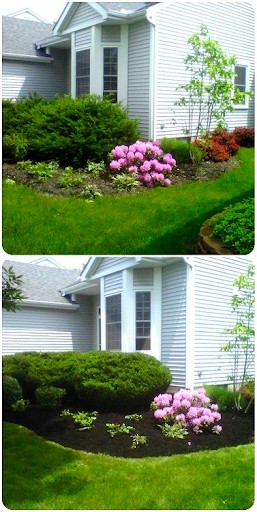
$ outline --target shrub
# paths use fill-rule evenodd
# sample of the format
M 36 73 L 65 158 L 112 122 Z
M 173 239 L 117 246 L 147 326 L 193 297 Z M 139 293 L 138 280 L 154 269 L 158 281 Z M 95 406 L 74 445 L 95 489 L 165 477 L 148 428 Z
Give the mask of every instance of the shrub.
M 158 142 L 146 142 L 136 141 L 135 143 L 128 146 L 125 145 L 117 146 L 113 148 L 110 155 L 111 159 L 109 166 L 111 171 L 115 173 L 126 173 L 133 174 L 143 186 L 150 188 L 156 185 L 170 186 L 171 182 L 170 178 L 172 167 L 177 164 L 171 154 L 164 154 Z
M 35 164 L 32 164 L 28 167 L 27 172 L 30 176 L 31 175 L 41 182 L 47 181 L 50 178 L 54 177 L 58 171 L 59 167 L 58 163 L 54 161 L 49 161 L 51 162 L 39 162 Z
M 3 136 L 3 158 L 5 159 L 7 158 L 12 160 L 16 162 L 22 158 L 24 158 L 27 153 L 28 147 L 28 143 L 26 138 L 20 134 L 12 133 L 13 134 Z
M 234 155 L 238 149 L 238 145 L 235 140 L 233 133 L 229 133 L 228 131 L 222 129 L 218 129 L 211 133 L 210 137 L 202 137 L 198 139 L 194 142 L 194 145 L 202 150 L 204 154 L 204 160 L 211 161 L 220 162 L 229 160 L 230 156 Z
M 218 404 L 220 410 L 225 411 L 225 410 L 232 411 L 234 408 L 235 404 L 234 399 L 234 395 L 233 391 L 218 385 L 206 385 L 205 388 L 208 395 L 211 400 L 212 401 Z
M 99 188 L 96 184 L 92 183 L 88 183 L 88 184 L 84 186 L 83 190 L 80 194 L 81 197 L 85 199 L 89 202 L 92 202 L 95 198 L 99 197 L 103 196 L 102 195 Z
M 52 386 L 47 387 L 45 386 L 43 387 L 38 387 L 35 391 L 35 395 L 37 403 L 42 406 L 47 407 L 54 409 L 59 407 L 60 405 L 61 407 L 62 399 L 66 394 L 66 390 L 65 389 Z
M 136 177 L 136 175 L 132 174 L 131 175 L 124 173 L 120 173 L 122 174 L 117 174 L 116 176 L 112 177 L 112 186 L 120 191 L 130 191 L 138 189 L 139 186 L 140 188 L 140 183 Z
M 236 254 L 248 254 L 254 249 L 254 199 L 251 198 L 238 203 L 233 206 L 231 206 L 214 219 L 212 237 L 219 237 L 224 247 L 232 248 Z
M 78 352 L 56 353 L 26 353 L 3 357 L 3 365 L 4 373 L 18 378 L 23 390 L 24 397 L 30 399 L 31 402 L 35 401 L 35 388 L 53 386 L 65 389 L 67 393 L 67 401 L 72 403 L 77 401 L 88 410 L 111 410 L 133 412 L 139 407 L 147 407 L 154 394 L 164 392 L 171 380 L 170 372 L 167 368 L 154 358 L 145 354 L 137 353 L 93 352 L 82 353 Z
M 59 186 L 62 188 L 66 188 L 75 187 L 82 184 L 84 180 L 84 177 L 78 174 L 79 173 L 76 174 L 71 166 L 65 168 L 60 179 L 59 180 Z
M 237 144 L 233 133 L 226 131 L 228 130 L 220 129 L 216 129 L 211 135 L 212 141 L 217 143 L 222 146 L 224 146 L 231 156 L 235 154 L 239 148 L 239 145 Z
M 15 403 L 11 405 L 12 410 L 15 412 L 22 412 L 28 408 L 29 404 L 29 400 L 20 399 L 15 402 Z
M 8 375 L 4 375 L 3 378 L 3 407 L 10 410 L 11 409 L 13 404 L 22 399 L 22 389 L 17 379 L 13 377 Z
M 236 127 L 233 133 L 235 140 L 238 145 L 242 147 L 254 147 L 254 128 Z
M 13 133 L 26 136 L 28 143 L 28 157 L 34 161 L 58 160 L 61 166 L 72 165 L 76 167 L 83 166 L 88 160 L 97 161 L 107 159 L 107 155 L 116 144 L 120 144 L 124 141 L 130 143 L 139 136 L 136 120 L 129 120 L 126 109 L 119 104 L 115 104 L 108 98 L 103 98 L 92 95 L 88 95 L 75 99 L 68 96 L 63 98 L 57 97 L 53 100 L 47 101 L 40 98 L 26 99 L 15 104 L 3 103 L 3 127 L 6 135 Z
M 203 151 L 199 148 L 193 144 L 189 145 L 189 143 L 181 139 L 169 138 L 164 137 L 161 141 L 160 145 L 162 149 L 165 153 L 172 153 L 178 165 L 182 163 L 191 163 L 193 159 L 193 161 L 199 163 L 203 160 Z

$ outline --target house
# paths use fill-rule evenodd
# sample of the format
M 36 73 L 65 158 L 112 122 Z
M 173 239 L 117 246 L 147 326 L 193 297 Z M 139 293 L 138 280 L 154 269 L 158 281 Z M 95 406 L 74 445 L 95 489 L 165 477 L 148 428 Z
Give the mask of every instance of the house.
M 176 89 L 179 85 L 187 83 L 191 79 L 183 61 L 189 51 L 187 40 L 194 33 L 199 31 L 202 24 L 207 26 L 211 38 L 218 41 L 227 55 L 235 55 L 237 59 L 235 85 L 242 91 L 253 91 L 254 71 L 254 8 L 250 0 L 220 0 L 218 3 L 212 0 L 173 0 L 162 2 L 68 2 L 49 36 L 40 35 L 35 32 L 34 40 L 36 51 L 41 57 L 41 84 L 37 89 L 31 61 L 27 68 L 30 76 L 28 81 L 25 68 L 23 74 L 24 84 L 21 90 L 16 85 L 16 69 L 17 61 L 9 62 L 10 83 L 8 83 L 8 76 L 4 75 L 4 97 L 17 99 L 24 93 L 36 91 L 48 98 L 55 82 L 55 93 L 62 94 L 69 93 L 74 97 L 90 93 L 104 96 L 111 93 L 114 101 L 122 102 L 127 107 L 129 116 L 138 119 L 142 137 L 153 139 L 160 139 L 165 136 L 184 137 L 188 118 L 186 107 L 176 107 L 175 102 L 184 94 Z M 247 97 L 244 104 L 236 105 L 234 112 L 227 114 L 228 128 L 232 130 L 237 126 L 254 127 L 254 100 Z M 11 52 L 19 54 L 19 67 L 23 66 L 18 41 Z M 9 24 L 15 20 L 6 18 Z M 4 59 L 9 58 L 5 51 Z M 8 61 L 4 62 L 4 71 Z M 49 74 L 44 76 L 44 69 Z
M 234 325 L 237 319 L 232 315 L 230 302 L 233 292 L 233 281 L 238 275 L 247 271 L 249 260 L 240 256 L 153 257 L 90 257 L 80 275 L 73 271 L 8 261 L 4 263 L 5 267 L 13 266 L 15 272 L 23 277 L 26 299 L 15 313 L 3 311 L 3 354 L 27 351 L 69 351 L 110 350 L 130 352 L 140 351 L 154 356 L 170 368 L 173 386 L 190 388 L 204 384 L 227 384 L 231 370 L 228 354 L 220 351 L 221 346 L 227 342 L 227 337 L 221 334 L 223 330 Z

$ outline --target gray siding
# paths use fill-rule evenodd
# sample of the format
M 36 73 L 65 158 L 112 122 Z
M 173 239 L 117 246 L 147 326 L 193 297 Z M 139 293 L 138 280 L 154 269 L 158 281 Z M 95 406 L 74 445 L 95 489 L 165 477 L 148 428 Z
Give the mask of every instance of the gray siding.
M 115 273 L 115 267 L 119 266 L 121 264 L 132 261 L 131 260 L 131 258 L 121 257 L 103 257 L 94 273 L 95 274 L 96 274 L 111 270 Z
M 118 291 L 116 290 L 120 291 L 122 290 L 123 282 L 123 276 L 122 272 L 118 272 L 105 277 L 104 278 L 104 292 L 106 295 Z
M 111 26 L 107 25 L 109 26 L 102 26 L 101 29 L 101 42 L 104 43 L 115 43 L 115 42 L 119 43 L 121 39 L 121 33 L 120 26 L 116 26 L 116 25 Z
M 145 287 L 153 286 L 154 284 L 154 270 L 151 268 L 139 268 L 133 270 L 133 283 L 134 287 L 142 287 L 147 286 Z
M 211 38 L 218 41 L 227 55 L 235 55 L 238 60 L 245 60 L 250 62 L 250 84 L 253 88 L 254 72 L 254 9 L 248 2 L 199 2 L 191 2 L 183 3 L 175 2 L 170 5 L 163 5 L 157 15 L 157 34 L 158 54 L 156 66 L 156 137 L 170 136 L 175 137 L 183 136 L 183 130 L 188 122 L 187 109 L 174 106 L 175 101 L 184 95 L 182 91 L 176 91 L 179 84 L 187 84 L 190 78 L 183 61 L 192 48 L 186 44 L 188 39 L 193 33 L 198 32 L 202 23 L 206 24 Z M 254 111 L 253 100 L 250 100 L 250 109 L 238 109 L 228 115 L 227 120 L 229 129 L 239 126 L 254 126 Z
M 48 63 L 30 62 L 26 62 L 11 60 L 3 60 L 2 75 L 2 95 L 3 99 L 20 99 L 36 92 L 44 98 L 49 99 L 53 98 L 55 94 L 63 95 L 69 93 L 68 76 L 68 65 L 69 67 L 67 52 L 55 49 L 51 53 L 55 61 Z
M 128 111 L 130 118 L 138 118 L 140 121 L 139 126 L 142 136 L 147 137 L 149 136 L 149 121 L 150 99 L 150 24 L 146 21 L 142 21 L 129 26 L 128 62 Z
M 75 49 L 84 48 L 91 45 L 91 27 L 75 32 Z
M 161 361 L 170 368 L 172 378 L 171 385 L 182 387 L 186 385 L 186 315 L 187 293 L 187 268 L 185 263 L 182 261 L 173 265 L 163 268 L 162 275 L 162 326 Z
M 14 313 L 3 311 L 3 354 L 9 354 L 26 351 L 39 351 L 43 352 L 48 351 L 52 352 L 63 351 L 87 351 L 96 349 L 96 338 L 93 327 L 93 314 L 92 301 L 90 297 L 80 297 L 79 302 L 81 306 L 79 310 L 73 311 L 57 309 L 24 306 Z
M 220 351 L 220 347 L 228 341 L 229 337 L 221 334 L 223 330 L 233 326 L 236 322 L 236 316 L 232 314 L 230 302 L 233 294 L 236 290 L 233 289 L 233 281 L 240 274 L 246 272 L 250 261 L 244 257 L 225 257 L 204 256 L 194 258 L 195 274 L 195 344 L 194 349 L 195 371 L 195 385 L 208 384 L 224 384 L 228 383 L 228 377 L 231 373 L 231 368 L 230 359 L 227 353 Z
M 101 16 L 86 2 L 80 2 L 77 8 L 66 29 L 70 29 L 74 28 L 79 25 L 85 24 L 90 25 L 88 24 L 93 25 L 98 22 L 102 20 Z

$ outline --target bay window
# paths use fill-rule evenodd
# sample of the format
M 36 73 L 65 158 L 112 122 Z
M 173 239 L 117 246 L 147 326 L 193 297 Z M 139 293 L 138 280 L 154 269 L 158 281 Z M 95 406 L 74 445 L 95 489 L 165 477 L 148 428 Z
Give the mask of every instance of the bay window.
M 117 103 L 118 99 L 118 47 L 107 47 L 103 49 L 103 96 L 110 95 L 112 96 L 113 102 Z
M 135 305 L 136 313 L 136 350 L 151 350 L 151 291 L 141 291 L 136 293 L 136 307 Z
M 106 350 L 114 350 L 121 351 L 121 294 L 117 294 L 110 296 L 106 297 Z
M 79 51 L 76 52 L 76 97 L 82 96 L 82 95 L 90 93 L 90 48 L 85 50 Z

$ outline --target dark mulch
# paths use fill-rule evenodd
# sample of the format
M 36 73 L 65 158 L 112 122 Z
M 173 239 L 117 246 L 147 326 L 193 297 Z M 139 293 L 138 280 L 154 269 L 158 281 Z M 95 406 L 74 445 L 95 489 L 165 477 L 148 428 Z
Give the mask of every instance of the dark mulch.
M 66 197 L 71 196 L 75 196 L 79 197 L 87 184 L 96 184 L 102 195 L 116 195 L 125 194 L 129 192 L 118 192 L 112 185 L 111 177 L 107 174 L 103 177 L 91 177 L 82 172 L 81 174 L 85 177 L 85 181 L 81 184 L 75 187 L 61 188 L 58 183 L 63 172 L 62 168 L 57 172 L 56 176 L 45 181 L 41 182 L 36 179 L 22 170 L 17 170 L 14 164 L 4 163 L 2 175 L 4 179 L 13 179 L 18 183 L 32 188 L 42 193 L 53 195 L 60 195 Z M 171 177 L 173 185 L 181 185 L 184 183 L 195 181 L 209 181 L 217 179 L 226 172 L 239 166 L 240 162 L 237 157 L 231 157 L 230 160 L 223 162 L 203 162 L 200 164 L 179 164 L 173 168 Z M 142 188 L 140 190 L 141 193 L 148 189 Z M 137 188 L 134 193 L 138 192 Z
M 112 456 L 127 457 L 147 457 L 170 456 L 176 454 L 183 454 L 206 450 L 215 450 L 219 448 L 251 443 L 254 438 L 253 414 L 222 412 L 222 419 L 219 423 L 223 428 L 221 435 L 206 432 L 199 434 L 190 433 L 183 440 L 165 438 L 153 417 L 153 413 L 149 411 L 143 413 L 143 420 L 139 422 L 126 420 L 122 414 L 117 413 L 99 414 L 92 429 L 80 431 L 78 426 L 71 417 L 60 417 L 59 413 L 36 407 L 31 406 L 26 411 L 18 413 L 9 412 L 4 415 L 5 420 L 23 425 L 45 438 L 67 447 L 88 452 L 108 454 Z M 131 434 L 118 434 L 112 439 L 106 429 L 106 423 L 124 423 L 136 428 Z M 135 449 L 131 449 L 132 438 L 129 436 L 136 433 L 147 436 L 147 446 L 143 445 Z

